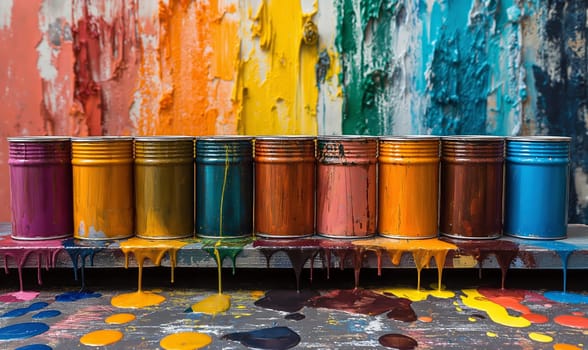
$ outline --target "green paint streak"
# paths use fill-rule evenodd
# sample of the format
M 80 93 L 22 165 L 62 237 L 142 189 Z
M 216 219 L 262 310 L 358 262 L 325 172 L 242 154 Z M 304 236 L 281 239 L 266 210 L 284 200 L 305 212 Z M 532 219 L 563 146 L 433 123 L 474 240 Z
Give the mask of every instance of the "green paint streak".
M 240 238 L 236 239 L 222 239 L 217 247 L 219 241 L 215 239 L 202 239 L 202 249 L 208 253 L 217 263 L 222 263 L 228 256 L 231 260 L 232 264 L 232 271 L 235 275 L 236 267 L 236 259 L 246 245 L 251 243 L 254 240 L 251 238 Z M 219 255 L 217 259 L 215 251 L 216 249 Z
M 398 4 L 398 0 L 337 0 L 338 13 L 336 46 L 342 60 L 342 75 L 345 97 L 343 109 L 343 134 L 368 134 L 377 135 L 387 133 L 391 130 L 383 130 L 384 120 L 391 117 L 390 113 L 390 107 L 387 101 L 393 70 L 391 46 L 392 42 L 392 36 L 390 31 L 397 15 L 403 12 L 403 5 Z

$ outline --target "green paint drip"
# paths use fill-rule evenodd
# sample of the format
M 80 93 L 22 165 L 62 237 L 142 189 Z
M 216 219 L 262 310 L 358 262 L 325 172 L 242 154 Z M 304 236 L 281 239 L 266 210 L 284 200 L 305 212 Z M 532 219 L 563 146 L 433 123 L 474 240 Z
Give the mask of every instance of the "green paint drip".
M 245 245 L 249 244 L 254 240 L 251 238 L 246 238 L 242 239 L 223 239 L 219 245 L 219 241 L 215 239 L 202 239 L 202 249 L 208 253 L 215 261 L 218 265 L 220 260 L 220 265 L 228 256 L 231 260 L 232 264 L 232 273 L 235 274 L 236 270 L 236 260 L 237 256 L 241 253 Z M 218 252 L 219 256 L 216 256 L 215 250 Z

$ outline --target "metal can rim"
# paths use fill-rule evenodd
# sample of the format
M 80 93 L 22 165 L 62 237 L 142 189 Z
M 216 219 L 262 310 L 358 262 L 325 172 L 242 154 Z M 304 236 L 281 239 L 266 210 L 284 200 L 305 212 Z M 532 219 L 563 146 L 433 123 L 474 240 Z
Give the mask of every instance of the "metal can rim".
M 488 135 L 459 135 L 457 136 L 442 136 L 441 139 L 443 141 L 477 141 L 486 142 L 501 141 L 505 139 L 506 138 L 502 136 Z
M 73 142 L 99 142 L 118 141 L 131 141 L 135 138 L 131 137 L 111 136 L 91 136 L 89 137 L 75 137 L 71 138 L 72 143 Z
M 312 140 L 316 139 L 316 136 L 308 135 L 272 135 L 270 136 L 257 136 L 256 135 L 255 140 L 259 140 L 264 141 L 264 140 L 271 141 L 294 140 L 302 140 L 300 141 Z
M 365 135 L 319 135 L 318 137 L 317 135 L 317 140 L 322 141 L 362 141 L 377 140 L 378 138 L 377 136 Z
M 542 142 L 571 142 L 571 137 L 563 136 L 552 136 L 542 135 L 538 135 L 536 136 L 515 136 L 507 137 L 506 140 L 509 141 Z
M 72 137 L 62 136 L 34 136 L 26 137 L 20 136 L 22 137 L 7 137 L 8 142 L 55 142 L 70 141 Z
M 411 140 L 417 141 L 422 140 L 431 141 L 440 140 L 442 136 L 430 135 L 402 135 L 398 136 L 383 136 L 379 138 L 382 141 L 413 141 Z
M 184 136 L 180 135 L 174 136 L 170 135 L 166 135 L 164 136 L 152 136 L 138 137 L 134 137 L 135 141 L 146 142 L 168 141 L 184 141 L 193 140 L 196 138 L 192 136 Z
M 252 141 L 253 137 L 252 136 L 242 135 L 216 135 L 214 136 L 207 136 L 199 137 L 198 136 L 197 141 L 210 141 L 214 142 L 231 141 Z

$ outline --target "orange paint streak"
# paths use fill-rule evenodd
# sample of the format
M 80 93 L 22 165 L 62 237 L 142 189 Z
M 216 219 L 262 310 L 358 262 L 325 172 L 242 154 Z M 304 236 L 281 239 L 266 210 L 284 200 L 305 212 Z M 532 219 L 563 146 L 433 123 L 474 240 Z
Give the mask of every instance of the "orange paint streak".
M 568 315 L 559 315 L 561 316 L 556 316 L 554 319 L 555 323 L 565 326 L 573 328 L 584 329 L 588 329 L 588 318 L 580 316 Z
M 503 291 L 484 289 L 482 288 L 478 291 L 489 300 L 505 308 L 521 313 L 521 316 L 532 323 L 539 324 L 546 323 L 550 320 L 544 315 L 534 313 L 525 305 L 521 303 L 526 299 L 526 294 L 518 291 Z

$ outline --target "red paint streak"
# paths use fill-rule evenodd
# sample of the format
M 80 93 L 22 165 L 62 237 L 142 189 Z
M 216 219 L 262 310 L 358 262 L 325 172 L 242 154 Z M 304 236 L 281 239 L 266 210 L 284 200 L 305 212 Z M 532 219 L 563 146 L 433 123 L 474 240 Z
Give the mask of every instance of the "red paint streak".
M 573 328 L 584 329 L 588 329 L 588 318 L 582 316 L 568 315 L 559 315 L 561 316 L 556 316 L 554 319 L 555 323 L 565 326 Z

